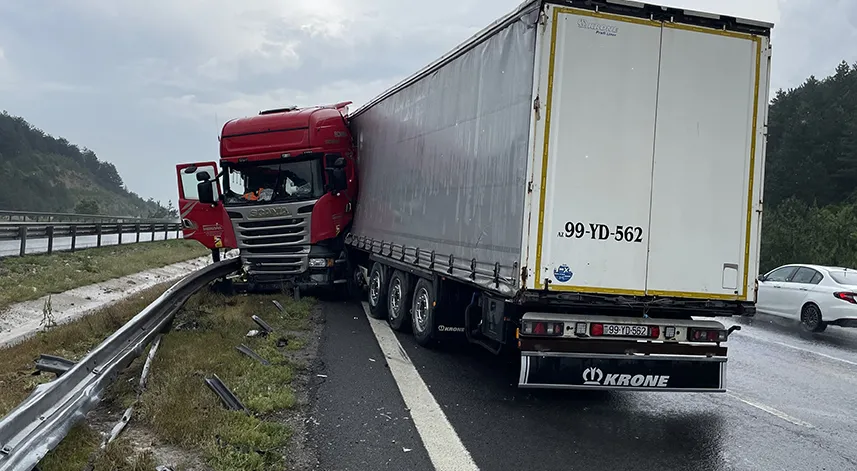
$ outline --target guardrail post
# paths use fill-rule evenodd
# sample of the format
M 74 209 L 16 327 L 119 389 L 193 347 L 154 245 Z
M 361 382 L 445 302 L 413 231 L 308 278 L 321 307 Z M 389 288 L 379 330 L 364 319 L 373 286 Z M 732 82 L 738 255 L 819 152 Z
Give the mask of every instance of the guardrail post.
M 77 226 L 72 224 L 71 229 L 71 242 L 70 251 L 74 253 L 76 246 L 76 240 Z
M 169 225 L 168 224 L 164 224 L 164 231 L 165 241 L 168 240 Z
M 140 237 L 141 227 L 140 223 L 136 223 L 135 225 L 136 237 L 136 242 L 139 243 L 140 241 Z
M 54 230 L 54 226 L 49 226 L 46 228 L 47 244 L 47 254 L 52 255 L 54 239 L 53 241 Z
M 20 245 L 20 256 L 24 256 L 26 252 L 27 232 L 27 227 L 22 225 L 19 229 Z
M 151 241 L 155 241 L 156 225 L 153 223 L 150 224 L 151 236 Z
M 117 226 L 118 238 L 118 245 L 122 245 L 123 226 L 120 222 Z
M 102 223 L 98 222 L 96 225 L 97 243 L 97 247 L 101 248 L 102 242 Z

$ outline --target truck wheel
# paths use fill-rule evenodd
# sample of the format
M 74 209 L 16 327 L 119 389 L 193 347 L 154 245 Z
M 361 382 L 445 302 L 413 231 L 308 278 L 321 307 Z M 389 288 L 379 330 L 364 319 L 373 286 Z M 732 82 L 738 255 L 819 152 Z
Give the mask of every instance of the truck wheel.
M 809 303 L 804 305 L 801 312 L 801 325 L 808 331 L 817 333 L 826 330 L 827 324 L 823 321 L 820 309 L 817 305 Z
M 387 319 L 387 293 L 388 285 L 384 266 L 377 262 L 375 262 L 372 267 L 370 272 L 368 286 L 368 294 L 367 299 L 369 307 L 369 315 L 374 318 L 379 319 Z
M 362 290 L 358 282 L 359 268 L 354 266 L 350 259 L 347 259 L 344 276 L 346 282 L 336 285 L 335 290 L 338 297 L 344 301 L 359 300 L 362 294 Z
M 427 279 L 420 278 L 417 282 L 414 290 L 411 315 L 413 335 L 418 344 L 425 347 L 432 343 L 434 339 L 436 330 L 434 311 L 435 305 L 433 283 Z
M 397 269 L 393 274 L 390 280 L 387 296 L 388 302 L 387 301 L 388 322 L 392 329 L 399 331 L 405 331 L 409 326 L 409 314 L 411 289 L 407 275 Z

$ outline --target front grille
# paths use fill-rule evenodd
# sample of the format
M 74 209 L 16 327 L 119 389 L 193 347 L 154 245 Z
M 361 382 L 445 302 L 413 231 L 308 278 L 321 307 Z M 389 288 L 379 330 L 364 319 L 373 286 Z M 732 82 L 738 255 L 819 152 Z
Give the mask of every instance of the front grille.
M 311 211 L 306 211 L 307 206 L 312 207 L 312 203 L 302 202 L 296 203 L 260 205 L 228 208 L 241 255 L 249 264 L 247 270 L 250 275 L 294 275 L 307 271 L 310 246 Z M 281 214 L 274 217 L 253 217 L 257 208 L 265 208 L 264 215 Z

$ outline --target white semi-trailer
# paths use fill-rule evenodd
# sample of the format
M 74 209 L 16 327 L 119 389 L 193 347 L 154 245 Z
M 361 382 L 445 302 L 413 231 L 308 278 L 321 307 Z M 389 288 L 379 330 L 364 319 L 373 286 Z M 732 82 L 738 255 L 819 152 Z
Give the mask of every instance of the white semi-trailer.
M 453 332 L 498 353 L 511 348 L 521 352 L 520 387 L 599 388 L 671 391 L 724 391 L 729 330 L 713 316 L 753 315 L 755 309 L 768 103 L 771 23 L 618 0 L 529 1 L 422 70 L 356 110 L 348 118 L 357 150 L 360 187 L 354 222 L 347 237 L 350 259 L 363 274 L 372 316 L 386 318 L 395 330 L 409 330 L 425 346 Z

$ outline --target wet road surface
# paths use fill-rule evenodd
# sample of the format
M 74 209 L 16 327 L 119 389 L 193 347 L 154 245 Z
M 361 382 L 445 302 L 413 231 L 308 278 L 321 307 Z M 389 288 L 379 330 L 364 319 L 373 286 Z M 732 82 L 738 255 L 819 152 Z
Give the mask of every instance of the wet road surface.
M 477 348 L 452 342 L 435 349 L 420 348 L 408 334 L 395 334 L 402 348 L 480 470 L 852 470 L 857 466 L 857 331 L 834 327 L 821 334 L 804 334 L 796 323 L 761 314 L 752 319 L 721 319 L 726 325 L 741 324 L 744 329 L 730 336 L 726 394 L 522 390 L 517 388 L 517 365 Z M 359 467 L 356 460 L 379 454 L 402 464 L 401 449 L 384 446 L 392 440 L 412 440 L 414 428 L 365 428 L 375 410 L 382 406 L 399 410 L 403 407 L 401 394 L 387 368 L 365 367 L 366 356 L 381 354 L 364 314 L 350 307 L 328 311 L 329 336 L 321 346 L 327 368 L 345 371 L 342 383 L 328 389 L 332 399 L 321 399 L 331 408 L 341 407 L 340 418 L 352 414 L 354 418 L 322 420 L 318 427 L 372 431 L 362 436 L 371 444 L 363 446 L 331 445 L 322 464 L 339 462 L 336 457 L 354 461 L 354 466 L 335 465 L 325 469 L 433 469 L 426 454 L 402 467 L 374 457 L 376 467 Z M 348 321 L 349 330 L 333 332 L 334 324 Z M 348 394 L 370 399 L 345 399 L 338 397 Z M 342 399 L 346 404 L 332 405 Z

